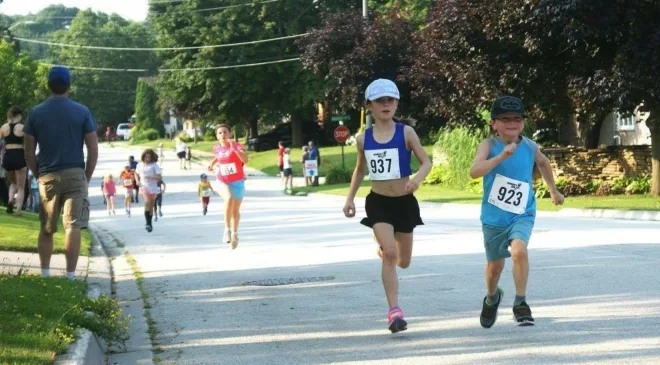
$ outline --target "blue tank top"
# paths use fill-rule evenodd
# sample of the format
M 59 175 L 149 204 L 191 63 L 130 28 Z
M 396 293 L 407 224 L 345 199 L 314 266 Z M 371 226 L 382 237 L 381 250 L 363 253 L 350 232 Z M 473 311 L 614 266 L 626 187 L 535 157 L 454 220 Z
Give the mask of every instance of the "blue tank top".
M 523 137 L 513 155 L 502 162 L 487 174 L 483 178 L 484 195 L 482 200 L 481 223 L 498 227 L 508 227 L 520 218 L 535 220 L 536 210 L 536 204 L 533 186 L 533 172 L 535 157 L 538 147 L 533 141 Z M 488 140 L 490 149 L 488 159 L 492 158 L 500 154 L 506 145 L 498 138 L 492 138 Z
M 374 140 L 373 133 L 373 127 L 368 128 L 365 133 L 364 150 L 367 163 L 367 167 L 371 181 L 380 181 L 393 180 L 407 177 L 412 174 L 411 165 L 411 151 L 407 149 L 404 130 L 406 125 L 399 123 L 395 123 L 395 132 L 393 138 L 389 141 L 382 144 Z

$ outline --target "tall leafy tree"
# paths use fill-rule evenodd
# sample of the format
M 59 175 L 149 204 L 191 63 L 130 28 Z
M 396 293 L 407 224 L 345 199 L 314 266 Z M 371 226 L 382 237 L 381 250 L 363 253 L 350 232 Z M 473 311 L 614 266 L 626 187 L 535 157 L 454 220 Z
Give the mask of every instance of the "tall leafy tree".
M 125 121 L 134 113 L 135 94 L 138 78 L 146 74 L 126 72 L 92 71 L 73 68 L 73 80 L 72 97 L 90 107 L 101 127 L 112 126 Z M 56 42 L 70 44 L 93 46 L 144 48 L 153 47 L 153 36 L 146 24 L 128 21 L 116 15 L 109 15 L 86 10 L 78 13 L 67 31 L 61 31 L 56 34 Z M 88 49 L 64 47 L 51 47 L 54 57 L 54 63 L 83 67 L 122 69 L 146 69 L 155 70 L 158 64 L 158 60 L 155 54 L 149 51 L 145 52 Z
M 286 114 L 292 117 L 294 143 L 302 143 L 300 137 L 301 121 L 313 119 L 313 103 L 323 97 L 321 83 L 297 62 L 290 62 L 243 68 L 162 73 L 159 77 L 159 89 L 162 98 L 180 113 L 190 118 L 214 118 L 231 124 L 244 123 L 248 125 L 252 135 L 256 134 L 259 121 L 265 122 L 281 120 Z M 193 0 L 181 3 L 152 4 L 150 18 L 158 35 L 158 44 L 162 47 L 196 46 L 255 41 L 304 33 L 318 22 L 320 11 L 326 9 L 327 5 L 306 0 L 286 0 L 265 4 L 255 1 L 253 6 L 241 6 L 212 11 L 202 11 L 218 5 L 211 1 Z M 160 53 L 166 68 L 204 68 L 266 62 L 298 57 L 302 52 L 293 39 L 252 44 L 235 47 L 179 51 L 169 51 Z M 332 4 L 333 8 L 351 2 L 343 0 Z M 235 0 L 228 4 L 245 4 L 244 0 Z
M 4 116 L 7 110 L 13 105 L 20 105 L 23 109 L 28 110 L 48 95 L 48 90 L 46 84 L 47 80 L 46 76 L 47 68 L 38 64 L 38 63 L 26 54 L 18 54 L 13 50 L 13 45 L 0 40 L 0 86 L 0 115 Z
M 135 107 L 135 117 L 136 123 L 135 127 L 138 132 L 150 129 L 155 129 L 161 137 L 165 134 L 164 126 L 162 122 L 159 118 L 159 114 L 157 110 L 157 93 L 152 83 L 156 80 L 144 79 L 138 81 L 136 94 Z

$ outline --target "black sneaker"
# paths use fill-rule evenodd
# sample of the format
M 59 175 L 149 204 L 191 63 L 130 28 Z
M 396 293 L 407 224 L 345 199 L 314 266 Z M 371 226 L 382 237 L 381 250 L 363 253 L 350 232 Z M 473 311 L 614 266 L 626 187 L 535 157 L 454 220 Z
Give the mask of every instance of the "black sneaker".
M 497 317 L 498 308 L 503 298 L 503 291 L 501 288 L 497 288 L 500 297 L 499 300 L 496 304 L 492 305 L 488 304 L 487 299 L 487 295 L 483 300 L 483 304 L 482 311 L 480 317 L 480 323 L 482 327 L 486 328 L 490 328 L 496 323 Z
M 145 228 L 147 232 L 152 232 L 153 229 L 152 226 L 153 225 L 147 224 Z
M 524 301 L 517 306 L 513 308 L 514 317 L 518 324 L 518 326 L 532 326 L 535 324 L 532 315 L 531 310 L 527 303 Z

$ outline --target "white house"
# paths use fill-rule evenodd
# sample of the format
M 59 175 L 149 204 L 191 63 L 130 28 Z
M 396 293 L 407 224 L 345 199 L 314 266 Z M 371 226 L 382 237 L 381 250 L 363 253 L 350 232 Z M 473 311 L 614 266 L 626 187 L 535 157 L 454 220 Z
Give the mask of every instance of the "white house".
M 630 114 L 623 114 L 619 112 L 612 112 L 606 117 L 601 127 L 599 142 L 599 146 L 625 145 L 623 146 L 638 145 L 651 145 L 651 133 L 646 124 L 649 114 L 637 111 Z

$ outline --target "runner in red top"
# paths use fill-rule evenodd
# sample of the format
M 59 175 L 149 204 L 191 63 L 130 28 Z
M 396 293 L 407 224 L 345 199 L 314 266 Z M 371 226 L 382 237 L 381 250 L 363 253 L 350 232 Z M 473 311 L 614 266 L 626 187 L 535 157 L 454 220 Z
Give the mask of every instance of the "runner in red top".
M 224 243 L 231 243 L 233 250 L 238 246 L 238 230 L 240 218 L 240 208 L 245 192 L 245 176 L 243 166 L 248 161 L 248 157 L 243 146 L 232 139 L 230 127 L 223 124 L 216 127 L 216 134 L 219 144 L 214 147 L 213 151 L 215 158 L 211 161 L 208 170 L 212 172 L 217 164 L 217 180 L 223 185 L 219 192 L 225 202 L 225 229 L 223 239 Z

